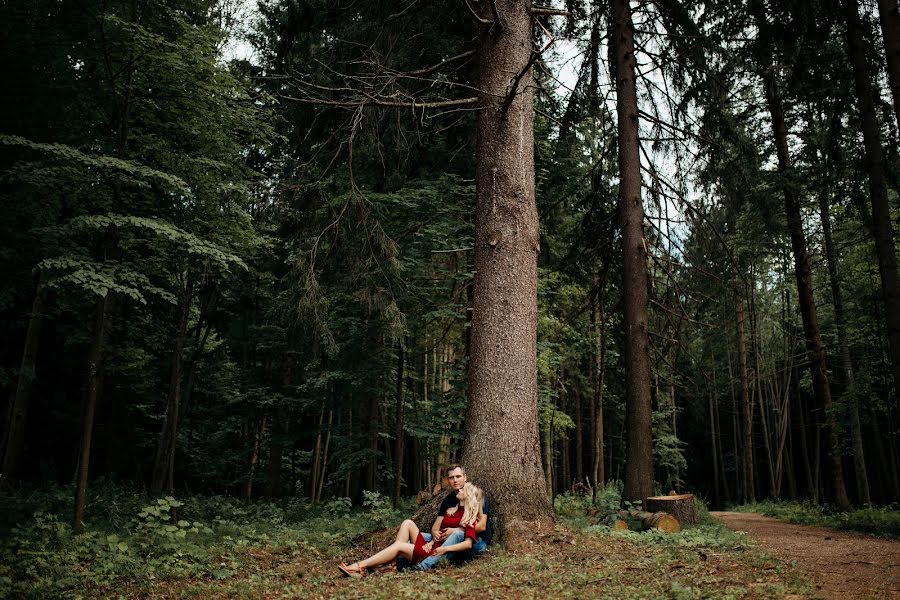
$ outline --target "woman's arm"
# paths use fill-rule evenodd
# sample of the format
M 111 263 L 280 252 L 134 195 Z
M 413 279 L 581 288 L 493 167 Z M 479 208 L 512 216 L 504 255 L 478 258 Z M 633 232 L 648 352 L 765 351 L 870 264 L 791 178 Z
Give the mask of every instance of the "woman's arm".
M 441 546 L 434 550 L 434 554 L 439 556 L 449 552 L 456 552 L 471 549 L 474 543 L 472 539 L 467 537 L 462 542 L 455 544 Z

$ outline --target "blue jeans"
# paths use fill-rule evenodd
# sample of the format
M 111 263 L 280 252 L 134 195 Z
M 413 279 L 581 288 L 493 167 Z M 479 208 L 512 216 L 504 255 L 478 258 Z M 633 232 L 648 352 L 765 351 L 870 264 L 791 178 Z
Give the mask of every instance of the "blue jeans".
M 476 557 L 482 553 L 487 549 L 488 545 L 482 538 L 477 538 L 472 548 L 464 551 L 454 552 L 440 556 L 436 555 L 428 556 L 414 567 L 419 570 L 427 570 L 432 568 L 441 560 L 446 558 L 452 562 L 456 562 Z M 460 529 L 456 529 L 448 537 L 442 545 L 450 545 L 460 543 L 465 539 L 464 530 Z M 426 543 L 432 540 L 431 534 L 427 533 L 421 533 Z

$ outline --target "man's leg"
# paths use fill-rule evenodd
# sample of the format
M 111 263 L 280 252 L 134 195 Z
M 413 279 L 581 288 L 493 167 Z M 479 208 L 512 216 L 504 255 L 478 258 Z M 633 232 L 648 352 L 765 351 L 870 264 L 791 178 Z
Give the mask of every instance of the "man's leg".
M 427 570 L 433 567 L 444 557 L 450 557 L 453 553 L 449 553 L 439 556 L 433 555 L 426 558 L 416 565 L 415 568 L 419 570 Z M 460 543 L 465 539 L 464 530 L 462 529 L 455 529 L 447 538 L 442 545 L 450 545 Z
M 482 538 L 478 537 L 471 549 L 453 553 L 451 553 L 450 562 L 455 565 L 459 565 L 467 561 L 478 557 L 488 549 L 488 544 Z

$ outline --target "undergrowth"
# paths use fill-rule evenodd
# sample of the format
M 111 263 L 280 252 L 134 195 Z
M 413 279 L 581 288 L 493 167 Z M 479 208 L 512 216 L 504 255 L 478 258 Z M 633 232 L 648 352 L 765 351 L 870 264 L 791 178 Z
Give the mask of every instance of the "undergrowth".
M 110 483 L 93 486 L 89 504 L 89 517 L 82 530 L 76 530 L 70 522 L 72 491 L 69 487 L 42 487 L 0 497 L 0 598 L 31 598 L 70 597 L 85 593 L 99 593 L 130 581 L 182 578 L 225 579 L 242 570 L 250 548 L 278 547 L 290 553 L 313 552 L 332 556 L 357 535 L 393 524 L 414 510 L 412 505 L 401 505 L 395 510 L 385 497 L 368 492 L 363 507 L 355 510 L 346 497 L 314 506 L 299 498 L 278 502 L 251 502 L 220 496 L 207 497 L 155 498 Z
M 797 524 L 822 526 L 843 530 L 855 531 L 886 538 L 900 539 L 900 507 L 894 505 L 886 507 L 856 509 L 849 512 L 842 512 L 833 507 L 803 502 L 781 502 L 766 501 L 739 506 L 731 509 L 738 512 L 751 512 L 780 519 Z
M 136 490 L 108 483 L 93 485 L 85 529 L 77 532 L 70 523 L 72 489 L 65 487 L 40 487 L 0 497 L 0 598 L 274 598 L 386 598 L 482 595 L 498 598 L 598 597 L 611 598 L 705 598 L 778 597 L 808 589 L 784 563 L 764 556 L 744 537 L 715 524 L 700 504 L 701 523 L 674 535 L 632 531 L 614 531 L 609 527 L 620 506 L 621 484 L 607 485 L 592 502 L 591 496 L 562 495 L 554 503 L 560 522 L 555 531 L 538 534 L 530 546 L 509 553 L 500 545 L 492 546 L 486 556 L 461 568 L 445 567 L 426 573 L 384 574 L 353 581 L 340 577 L 335 565 L 340 560 L 355 560 L 374 552 L 374 537 L 361 534 L 389 530 L 416 510 L 411 501 L 394 509 L 385 497 L 368 493 L 362 506 L 354 507 L 346 497 L 314 506 L 299 498 L 269 502 L 198 496 L 151 498 Z

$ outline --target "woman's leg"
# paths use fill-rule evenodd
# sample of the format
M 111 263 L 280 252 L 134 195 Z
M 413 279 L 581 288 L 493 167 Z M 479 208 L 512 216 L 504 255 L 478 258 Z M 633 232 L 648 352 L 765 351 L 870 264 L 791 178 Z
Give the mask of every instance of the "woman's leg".
M 395 542 L 386 548 L 367 558 L 354 564 L 348 566 L 353 570 L 357 569 L 362 570 L 374 566 L 386 564 L 396 559 L 399 554 L 410 560 L 412 559 L 414 548 L 413 544 L 406 542 Z
M 394 542 L 401 543 L 409 542 L 414 544 L 420 531 L 414 521 L 407 519 L 401 524 Z

